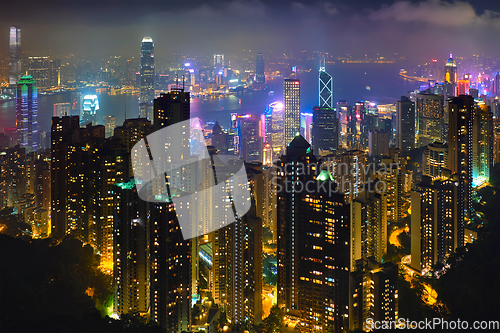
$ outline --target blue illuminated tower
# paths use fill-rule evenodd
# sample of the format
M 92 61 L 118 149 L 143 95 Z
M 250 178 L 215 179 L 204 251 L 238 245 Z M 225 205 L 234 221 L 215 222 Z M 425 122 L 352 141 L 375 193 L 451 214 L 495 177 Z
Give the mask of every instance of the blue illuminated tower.
M 153 103 L 155 95 L 154 80 L 155 71 L 154 60 L 154 44 L 151 37 L 144 37 L 141 44 L 140 73 L 140 93 L 139 114 L 139 118 L 148 118 L 151 122 L 153 119 Z
M 319 78 L 319 107 L 333 108 L 333 79 L 331 75 L 326 72 L 325 67 L 325 60 L 324 58 L 320 61 Z
M 28 75 L 22 77 L 17 83 L 16 121 L 17 133 L 17 143 L 22 147 L 26 148 L 26 152 L 36 151 L 38 147 L 38 137 L 37 114 L 37 99 L 38 91 L 34 79 Z

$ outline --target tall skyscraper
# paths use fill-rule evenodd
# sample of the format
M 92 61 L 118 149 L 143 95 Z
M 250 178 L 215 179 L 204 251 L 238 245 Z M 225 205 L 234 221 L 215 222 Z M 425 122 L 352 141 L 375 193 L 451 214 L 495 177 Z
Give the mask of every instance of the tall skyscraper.
M 53 117 L 57 117 L 70 116 L 71 114 L 71 103 L 55 103 L 53 106 Z
M 284 111 L 285 133 L 285 146 L 287 146 L 295 137 L 300 131 L 300 81 L 297 79 L 284 79 Z
M 444 122 L 443 115 L 444 117 L 444 111 L 443 107 L 444 99 L 442 95 L 426 94 L 417 94 L 415 106 L 417 118 L 416 133 L 417 148 L 427 145 L 436 141 L 440 141 L 442 137 L 442 133 Z
M 265 75 L 264 71 L 265 69 L 265 65 L 262 53 L 257 53 L 256 58 L 255 72 L 256 74 L 256 82 L 259 83 L 264 83 L 265 81 Z
M 326 72 L 325 65 L 325 60 L 324 58 L 320 61 L 319 78 L 319 107 L 333 108 L 333 79 L 331 75 Z
M 433 270 L 435 264 L 439 262 L 443 263 L 446 258 L 454 252 L 457 247 L 464 246 L 464 226 L 459 209 L 458 200 L 460 200 L 460 184 L 453 179 L 441 180 L 434 180 L 433 182 L 429 176 L 423 176 L 422 181 L 415 190 L 411 192 L 411 205 L 412 209 L 411 218 L 411 267 L 423 273 Z
M 265 122 L 266 135 L 265 142 L 270 144 L 272 149 L 272 158 L 277 158 L 284 150 L 284 108 L 283 103 L 279 102 L 274 102 L 269 104 L 266 110 L 265 117 Z
M 115 116 L 104 116 L 103 119 L 103 123 L 106 129 L 106 137 L 110 137 L 113 136 L 115 127 L 116 125 L 115 120 Z
M 262 125 L 260 117 L 253 115 L 248 114 L 246 115 L 239 115 L 239 126 L 240 148 L 240 155 L 242 159 L 246 162 L 251 162 L 255 161 L 262 162 L 262 158 L 263 140 L 260 130 Z
M 333 108 L 327 107 L 315 106 L 312 111 L 313 115 L 312 143 L 313 149 L 315 154 L 319 154 L 319 150 L 326 151 L 335 151 L 339 146 L 339 136 L 340 132 L 339 123 L 336 112 Z
M 369 131 L 369 139 L 368 137 L 369 145 L 369 156 L 389 156 L 389 133 L 386 131 L 381 131 L 375 130 L 377 131 Z
M 153 119 L 153 106 L 155 95 L 155 81 L 154 79 L 155 75 L 154 52 L 154 44 L 151 37 L 144 37 L 141 44 L 140 73 L 140 93 L 139 114 L 139 118 L 146 118 L 152 121 Z
M 444 80 L 445 86 L 445 98 L 449 98 L 457 96 L 457 65 L 455 60 L 453 59 L 451 53 L 450 56 L 445 66 L 444 72 L 445 74 Z
M 500 97 L 500 74 L 497 70 L 497 72 L 494 78 L 494 88 L 493 92 L 495 96 Z
M 37 151 L 38 146 L 38 123 L 37 119 L 38 107 L 38 92 L 35 81 L 31 76 L 27 75 L 22 77 L 17 83 L 16 117 L 17 135 L 17 143 L 26 149 L 27 152 Z
M 21 29 L 16 26 L 10 26 L 9 45 L 9 85 L 12 86 L 17 83 L 21 76 Z
M 37 83 L 37 87 L 40 89 L 45 89 L 51 87 L 51 62 L 50 57 L 46 56 L 30 56 L 28 59 L 28 74 L 32 76 Z
M 493 132 L 493 116 L 490 110 L 490 106 L 486 105 L 483 101 L 477 101 L 474 110 L 474 115 L 472 131 L 472 155 L 473 153 L 472 182 L 473 186 L 479 186 L 489 182 L 491 170 L 493 162 L 493 145 L 494 141 Z
M 433 178 L 441 177 L 443 174 L 443 170 L 448 168 L 448 145 L 438 142 L 433 143 L 429 144 L 423 154 L 423 175 L 429 176 Z
M 189 331 L 191 327 L 191 299 L 196 290 L 194 290 L 198 278 L 195 274 L 198 266 L 198 238 L 185 240 L 182 235 L 173 204 L 170 198 L 166 198 L 167 202 L 151 204 L 150 222 L 151 226 L 151 236 L 150 240 L 151 250 L 151 307 L 150 318 L 168 331 Z M 160 95 L 154 102 L 154 131 L 158 130 L 175 124 L 190 119 L 190 101 L 189 92 L 179 89 Z M 173 160 L 187 160 L 190 153 L 189 149 L 190 127 L 183 129 L 181 156 L 173 156 Z M 178 178 L 183 180 L 190 175 L 184 173 L 183 167 Z M 173 175 L 168 174 L 170 182 Z M 194 214 L 199 210 L 195 209 L 191 212 Z
M 473 161 L 473 149 L 472 145 L 473 135 L 474 98 L 472 96 L 463 95 L 448 100 L 449 129 L 448 138 L 448 167 L 453 175 L 457 174 L 459 177 L 459 181 L 461 188 L 459 192 L 460 196 L 457 201 L 459 205 L 465 204 L 463 213 L 465 217 L 470 217 L 473 211 L 472 202 Z
M 301 136 L 297 136 L 287 148 L 286 155 L 282 156 L 277 164 L 278 171 L 278 246 L 277 250 L 278 262 L 278 278 L 277 283 L 278 305 L 284 307 L 287 314 L 299 318 L 299 327 L 312 331 L 329 332 L 341 332 L 348 329 L 349 277 L 349 229 L 349 206 L 345 204 L 343 196 L 333 191 L 321 190 L 321 183 L 328 189 L 336 186 L 330 173 L 326 170 L 319 172 L 319 167 L 307 141 Z M 294 189 L 295 185 L 312 183 L 315 190 L 309 191 Z
M 406 96 L 402 96 L 401 100 L 397 101 L 396 106 L 396 146 L 401 149 L 401 151 L 403 154 L 408 152 L 415 147 L 415 103 L 409 100 Z
M 99 111 L 99 103 L 97 95 L 85 95 L 83 99 L 83 103 L 81 119 L 81 126 L 84 126 L 88 124 L 95 125 L 97 125 L 97 111 Z

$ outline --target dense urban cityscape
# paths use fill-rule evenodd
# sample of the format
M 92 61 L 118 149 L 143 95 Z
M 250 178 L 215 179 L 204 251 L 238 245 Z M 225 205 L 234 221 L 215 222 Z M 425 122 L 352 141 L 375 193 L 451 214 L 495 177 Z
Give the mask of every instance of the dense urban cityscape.
M 185 52 L 167 44 L 171 38 L 153 34 L 125 41 L 135 53 L 107 51 L 97 52 L 36 51 L 33 36 L 6 14 L 1 16 L 9 26 L 0 25 L 9 41 L 0 47 L 0 330 L 10 332 L 354 332 L 405 329 L 431 330 L 474 329 L 500 330 L 500 222 L 500 53 L 494 39 L 491 53 L 465 51 L 457 44 L 452 52 L 426 57 L 385 50 L 344 51 L 332 45 L 318 49 L 245 47 L 236 51 Z M 371 19 L 409 8 L 418 11 L 437 6 L 452 11 L 470 7 L 478 21 L 491 19 L 491 29 L 500 35 L 500 11 L 489 7 L 481 17 L 468 3 L 427 0 L 418 3 L 381 1 Z M 344 7 L 326 3 L 322 9 L 335 18 Z M 235 1 L 226 4 L 241 10 L 265 5 Z M 294 3 L 304 12 L 309 5 Z

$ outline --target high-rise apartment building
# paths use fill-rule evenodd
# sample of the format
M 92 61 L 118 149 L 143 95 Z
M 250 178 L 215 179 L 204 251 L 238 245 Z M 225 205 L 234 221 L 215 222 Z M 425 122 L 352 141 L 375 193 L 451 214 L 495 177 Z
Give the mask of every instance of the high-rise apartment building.
M 490 106 L 486 105 L 483 101 L 477 101 L 474 110 L 474 116 L 472 130 L 472 152 L 473 156 L 472 177 L 472 186 L 479 186 L 490 181 L 491 168 L 493 163 L 493 145 L 494 141 L 493 130 L 493 116 L 490 110 Z
M 278 305 L 284 307 L 286 315 L 298 318 L 300 329 L 324 332 L 330 331 L 339 332 L 348 329 L 349 275 L 349 206 L 345 204 L 343 196 L 327 189 L 336 186 L 330 173 L 326 169 L 319 173 L 319 167 L 307 141 L 298 135 L 287 148 L 286 154 L 281 157 L 276 167 L 281 168 L 278 174 L 278 246 L 277 250 L 278 262 Z M 293 187 L 312 183 L 314 184 L 314 191 L 301 190 Z M 324 184 L 327 190 L 321 191 L 320 184 Z
M 155 79 L 154 81 L 155 73 L 154 50 L 154 43 L 151 37 L 144 37 L 141 44 L 140 73 L 140 93 L 139 114 L 139 118 L 146 118 L 152 121 L 153 119 L 153 105 L 155 97 Z
M 415 190 L 411 192 L 411 203 L 412 207 L 411 222 L 411 267 L 423 273 L 433 270 L 435 264 L 440 263 L 444 263 L 446 258 L 454 252 L 456 248 L 464 245 L 464 226 L 459 204 L 461 187 L 459 183 L 454 179 L 437 179 L 433 181 L 427 176 L 423 176 L 422 181 Z
M 285 134 L 285 146 L 287 146 L 295 137 L 300 130 L 300 81 L 297 79 L 284 79 L 284 112 Z
M 406 96 L 402 96 L 401 100 L 397 101 L 396 106 L 396 145 L 401 151 L 404 154 L 415 148 L 415 103 L 409 100 Z
M 313 149 L 315 154 L 319 154 L 319 150 L 326 151 L 334 151 L 338 149 L 339 145 L 339 132 L 340 134 L 339 121 L 336 112 L 332 107 L 325 107 L 315 106 L 313 109 L 313 119 L 312 142 Z
M 334 107 L 333 102 L 333 79 L 331 75 L 326 72 L 325 63 L 324 57 L 320 62 L 319 77 L 319 107 L 332 108 Z
M 9 43 L 9 86 L 15 86 L 21 77 L 21 29 L 16 26 L 10 26 Z
M 443 171 L 448 168 L 448 145 L 438 142 L 433 142 L 435 143 L 428 144 L 426 149 L 423 154 L 423 175 L 429 176 L 433 178 L 442 177 L 443 175 Z
M 444 117 L 444 111 L 443 107 L 444 99 L 443 95 L 425 94 L 416 94 L 416 101 L 415 105 L 417 118 L 416 133 L 416 148 L 421 147 L 442 139 L 442 133 L 444 122 L 443 115 Z
M 389 156 L 389 134 L 387 131 L 379 130 L 369 131 L 368 139 L 369 153 L 370 156 Z
M 30 75 L 21 77 L 17 84 L 16 115 L 17 137 L 17 144 L 25 148 L 27 152 L 37 151 L 38 147 L 38 91 L 35 80 Z
M 103 119 L 103 125 L 105 126 L 106 132 L 105 131 L 106 135 L 107 138 L 113 136 L 115 127 L 116 125 L 115 120 L 115 116 L 104 116 Z
M 357 261 L 356 266 L 356 271 L 351 273 L 350 288 L 350 301 L 349 308 L 350 330 L 370 331 L 368 318 L 374 322 L 396 322 L 398 318 L 398 290 L 397 286 L 398 278 L 398 269 L 397 265 L 391 262 L 381 264 L 372 258 L 374 257 Z

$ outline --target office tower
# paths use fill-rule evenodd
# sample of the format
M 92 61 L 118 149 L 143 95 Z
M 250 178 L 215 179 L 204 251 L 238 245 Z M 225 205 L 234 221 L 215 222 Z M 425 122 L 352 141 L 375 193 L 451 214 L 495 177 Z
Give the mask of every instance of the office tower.
M 53 105 L 53 117 L 57 117 L 70 116 L 71 114 L 71 103 L 56 103 L 54 104 Z
M 95 125 L 97 125 L 97 112 L 99 109 L 99 103 L 97 95 L 85 95 L 83 99 L 83 105 L 81 117 L 81 126 L 84 126 L 88 124 Z
M 339 145 L 345 148 L 349 147 L 348 146 L 349 137 L 349 130 L 350 116 L 351 118 L 350 111 L 350 106 L 345 100 L 341 100 L 337 102 L 337 107 L 336 109 L 339 122 L 340 140 Z
M 371 259 L 357 261 L 357 270 L 351 274 L 350 287 L 350 303 L 349 308 L 350 330 L 368 331 L 367 323 L 369 318 L 375 322 L 396 322 L 398 318 L 398 290 L 397 286 L 398 278 L 398 266 L 391 262 L 381 264 Z
M 389 132 L 380 130 L 376 130 L 374 131 L 369 131 L 369 156 L 389 156 Z
M 448 169 L 450 169 L 452 175 L 459 174 L 459 181 L 463 191 L 459 191 L 461 196 L 458 203 L 465 203 L 464 211 L 465 217 L 471 217 L 473 211 L 472 204 L 473 158 L 472 144 L 473 132 L 474 100 L 472 96 L 463 95 L 448 100 L 449 129 L 448 140 Z
M 56 87 L 61 85 L 61 61 L 58 59 L 53 59 L 55 60 L 50 60 L 50 71 L 49 75 L 50 79 L 50 86 L 52 87 Z
M 300 130 L 300 81 L 297 79 L 284 79 L 284 111 L 285 133 L 285 148 L 292 141 Z
M 308 142 L 312 145 L 312 140 L 313 120 L 313 114 L 311 113 L 300 113 L 300 133 L 306 140 Z
M 196 293 L 195 287 L 198 278 L 196 274 L 198 263 L 198 238 L 184 239 L 181 232 L 173 204 L 167 197 L 167 202 L 150 204 L 151 236 L 150 240 L 151 252 L 151 306 L 150 319 L 156 322 L 164 329 L 168 331 L 189 331 L 191 327 L 191 303 L 192 295 Z M 155 131 L 175 124 L 190 119 L 190 101 L 189 92 L 179 89 L 160 95 L 154 102 L 154 118 L 153 127 Z M 180 138 L 183 147 L 180 152 L 181 156 L 172 156 L 173 161 L 188 160 L 190 153 L 190 128 L 188 124 L 188 128 L 183 128 L 184 137 Z M 178 178 L 184 181 L 186 177 L 194 176 L 198 174 L 183 168 Z M 179 186 L 188 191 L 193 189 L 184 187 L 184 183 Z M 194 208 L 192 212 L 193 216 L 200 210 Z M 197 180 L 192 182 L 197 185 Z
M 464 95 L 469 94 L 469 80 L 465 78 L 458 81 L 457 86 L 457 95 Z M 468 74 L 464 74 L 464 78 L 466 76 Z
M 37 119 L 38 109 L 38 92 L 35 80 L 30 75 L 22 76 L 17 83 L 16 117 L 17 133 L 17 143 L 26 149 L 26 152 L 36 151 L 38 147 L 38 123 Z
M 312 114 L 313 112 L 312 146 L 316 155 L 320 154 L 320 151 L 334 151 L 338 149 L 339 145 L 339 132 L 340 134 L 339 122 L 337 115 L 334 109 L 330 107 L 326 107 L 314 106 Z
M 212 146 L 215 147 L 218 151 L 222 152 L 226 152 L 229 146 L 228 143 L 228 134 L 225 132 L 223 130 L 219 124 L 217 120 L 212 129 Z
M 493 128 L 494 134 L 494 138 L 493 159 L 493 165 L 500 163 L 500 118 L 498 117 L 497 117 L 493 119 L 493 123 L 494 129 Z
M 278 157 L 284 150 L 284 108 L 283 103 L 279 102 L 274 102 L 269 104 L 266 110 L 265 117 L 265 123 L 266 135 L 265 142 L 270 144 L 272 148 L 273 159 Z
M 444 110 L 443 107 L 444 100 L 442 95 L 426 94 L 418 94 L 415 96 L 416 100 L 415 105 L 417 117 L 416 135 L 417 141 L 416 139 L 417 148 L 421 147 L 442 139 L 442 134 Z
M 154 78 L 155 74 L 154 51 L 154 44 L 151 37 L 144 37 L 141 44 L 140 73 L 140 93 L 139 114 L 139 118 L 146 118 L 152 121 L 153 119 L 153 105 L 155 97 L 155 82 Z
M 319 75 L 319 107 L 333 108 L 333 79 L 331 75 L 326 72 L 325 65 L 325 60 L 323 57 L 320 62 Z
M 77 116 L 81 117 L 81 116 L 83 112 L 83 94 L 80 92 L 73 92 L 75 91 L 71 92 L 71 114 L 68 114 L 68 116 Z
M 214 67 L 219 67 L 223 68 L 224 66 L 224 54 L 214 54 Z
M 415 146 L 415 103 L 409 100 L 406 96 L 402 96 L 400 101 L 397 101 L 396 106 L 396 146 L 402 150 L 400 151 L 404 154 L 412 150 Z
M 472 159 L 473 163 L 472 170 L 472 184 L 474 187 L 482 185 L 489 182 L 491 169 L 493 162 L 493 145 L 494 141 L 493 130 L 493 116 L 490 110 L 490 106 L 486 105 L 483 101 L 478 101 L 475 106 L 474 111 L 474 117 L 472 127 Z
M 370 106 L 364 103 L 366 102 L 356 102 L 354 107 L 353 107 L 350 126 L 351 128 L 351 141 L 348 146 L 352 149 L 366 150 L 368 146 L 368 132 L 366 131 L 365 120 L 367 116 L 366 110 Z
M 35 202 L 35 207 L 41 207 L 48 212 L 50 210 L 51 194 L 51 185 L 50 170 L 49 163 L 43 160 L 37 160 L 35 163 L 35 180 L 34 184 Z
M 260 130 L 262 125 L 260 117 L 254 115 L 238 115 L 239 125 L 240 155 L 242 159 L 246 162 L 250 162 L 257 161 L 262 162 L 262 158 L 263 140 Z
M 386 185 L 388 221 L 398 223 L 402 221 L 403 217 L 403 209 L 404 197 L 407 192 L 407 180 L 406 161 L 405 157 L 401 157 L 401 153 L 399 149 L 392 146 L 389 150 L 389 157 L 381 159 L 381 167 L 376 173 L 377 177 Z
M 493 89 L 494 96 L 500 97 L 500 73 L 498 72 L 497 72 L 494 78 L 494 91 Z
M 257 53 L 256 58 L 256 63 L 255 67 L 256 79 L 255 79 L 257 83 L 265 83 L 265 62 L 264 62 L 262 53 Z
M 113 239 L 113 293 L 114 297 L 113 306 L 113 312 L 120 315 L 129 314 L 137 314 L 146 315 L 150 310 L 150 251 L 149 240 L 150 236 L 149 203 L 138 198 L 135 182 L 132 178 L 129 182 L 116 183 L 112 189 L 114 198 Z
M 16 26 L 10 26 L 9 45 L 9 85 L 11 86 L 16 85 L 21 76 L 21 29 Z
M 263 165 L 270 167 L 272 166 L 273 157 L 272 150 L 270 143 L 265 143 L 263 149 L 263 156 L 262 154 Z
M 455 179 L 439 180 L 432 181 L 430 177 L 423 176 L 422 181 L 415 190 L 411 192 L 411 205 L 412 209 L 411 220 L 411 267 L 425 274 L 428 271 L 433 272 L 435 264 L 439 263 L 443 264 L 446 258 L 454 252 L 456 248 L 464 245 L 464 226 L 463 221 L 458 203 L 460 199 L 460 185 Z
M 133 172 L 132 163 L 133 161 L 140 161 L 141 159 L 140 153 L 136 152 L 132 152 L 133 146 L 144 137 L 153 132 L 153 124 L 148 119 L 144 118 L 134 118 L 132 119 L 126 119 L 122 126 L 115 128 L 114 132 L 114 136 L 119 138 L 124 146 L 127 153 L 131 154 L 131 158 L 126 169 L 125 174 L 125 178 L 133 177 Z M 139 164 L 136 162 L 135 165 Z
M 103 123 L 106 129 L 106 138 L 113 136 L 115 127 L 116 125 L 115 120 L 115 116 L 104 116 L 103 119 Z
M 11 148 L 7 147 L 0 149 L 0 209 L 7 207 L 15 208 L 18 204 L 18 200 L 20 199 L 22 194 L 26 193 L 27 188 L 26 155 L 25 148 L 17 145 Z
M 445 94 L 446 98 L 454 97 L 457 96 L 457 65 L 451 54 L 450 53 L 450 57 L 447 62 L 445 66 L 444 72 L 445 74 L 444 80 L 445 86 Z
M 338 185 L 338 192 L 344 194 L 345 201 L 349 202 L 357 197 L 364 189 L 364 185 L 368 175 L 365 174 L 366 154 L 364 151 L 358 150 L 350 150 L 335 156 L 334 164 L 333 166 L 335 181 Z
M 423 154 L 423 170 L 422 175 L 429 176 L 434 179 L 443 176 L 443 170 L 448 168 L 448 145 L 438 142 L 433 142 L 435 143 L 428 144 L 426 149 Z
M 351 202 L 350 222 L 351 238 L 351 252 L 350 270 L 355 271 L 355 265 L 357 260 L 373 257 L 378 263 L 383 262 L 383 257 L 387 252 L 387 192 L 384 191 L 385 184 L 376 184 L 382 180 L 377 180 L 370 185 L 372 191 L 366 190 L 361 193 L 358 197 Z M 379 189 L 383 191 L 376 191 Z
M 28 74 L 32 76 L 37 83 L 37 87 L 40 89 L 45 89 L 50 88 L 51 81 L 50 70 L 50 57 L 46 56 L 30 56 L 28 59 Z
M 336 187 L 328 170 L 319 171 L 319 167 L 307 141 L 298 135 L 287 148 L 286 152 L 277 163 L 278 205 L 278 278 L 277 283 L 278 305 L 284 308 L 286 315 L 298 318 L 300 329 L 327 332 L 340 332 L 348 329 L 349 277 L 349 234 L 349 206 L 345 204 L 343 196 L 328 190 Z M 313 190 L 308 191 L 295 189 L 290 186 L 312 184 Z

